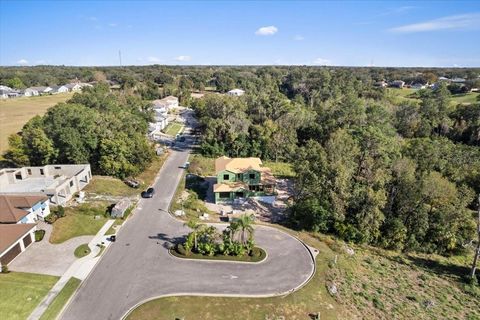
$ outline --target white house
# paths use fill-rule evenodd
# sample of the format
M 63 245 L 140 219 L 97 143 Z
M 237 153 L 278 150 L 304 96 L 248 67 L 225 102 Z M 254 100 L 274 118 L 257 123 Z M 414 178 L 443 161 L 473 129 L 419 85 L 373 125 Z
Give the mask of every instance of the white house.
M 61 85 L 63 86 L 52 86 L 52 89 L 50 93 L 53 94 L 65 93 L 69 91 L 69 89 L 65 86 Z
M 0 90 L 0 99 L 7 99 L 8 97 L 8 95 L 9 91 L 1 89 Z
M 179 101 L 177 97 L 172 96 L 168 96 L 164 98 L 152 101 L 153 105 L 154 105 L 154 109 L 158 109 L 165 108 L 167 111 L 178 107 L 179 105 Z
M 8 168 L 0 169 L 0 194 L 25 194 L 40 193 L 46 196 L 50 199 L 50 203 L 57 205 L 64 205 L 72 198 L 74 194 L 82 190 L 92 179 L 90 164 L 66 165 L 57 164 L 38 167 Z
M 456 77 L 458 78 L 453 78 L 451 81 L 454 83 L 465 83 L 466 81 L 466 79 L 462 78 L 460 78 Z
M 0 195 L 0 223 L 4 224 L 35 223 L 39 220 L 43 220 L 50 214 L 50 210 L 49 206 L 50 202 L 47 196 L 40 194 L 35 195 L 31 194 L 22 195 L 20 194 L 7 194 L 5 195 Z
M 439 77 L 438 80 L 438 81 L 443 82 L 449 82 L 447 83 L 451 82 L 451 79 L 441 76 L 443 77 Z
M 28 88 L 23 91 L 23 95 L 28 97 L 33 96 L 38 96 L 39 94 L 39 92 L 33 88 Z
M 47 86 L 48 87 L 42 86 L 38 86 L 40 87 L 32 87 L 28 88 L 36 91 L 41 95 L 42 94 L 47 94 L 51 92 L 52 90 L 52 88 Z
M 65 86 L 69 91 L 73 92 L 77 92 L 81 91 L 82 87 L 83 86 L 79 83 L 68 83 L 70 84 L 66 84 Z
M 12 91 L 13 89 L 9 87 L 4 85 L 0 85 L 0 90 L 8 91 Z
M 245 94 L 245 91 L 241 89 L 234 89 L 229 91 L 228 90 L 227 95 L 232 96 L 241 96 Z

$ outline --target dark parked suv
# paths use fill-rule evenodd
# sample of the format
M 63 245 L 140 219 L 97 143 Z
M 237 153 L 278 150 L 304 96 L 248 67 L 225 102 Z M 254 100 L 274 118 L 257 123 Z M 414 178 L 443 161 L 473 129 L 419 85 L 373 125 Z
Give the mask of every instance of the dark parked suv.
M 142 192 L 141 194 L 142 198 L 152 198 L 155 193 L 155 192 L 154 188 L 151 187 L 147 189 L 148 190 Z

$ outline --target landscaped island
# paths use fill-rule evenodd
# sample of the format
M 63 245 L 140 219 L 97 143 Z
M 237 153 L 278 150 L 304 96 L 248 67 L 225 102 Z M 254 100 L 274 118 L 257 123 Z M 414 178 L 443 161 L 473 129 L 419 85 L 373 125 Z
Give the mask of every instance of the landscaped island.
M 263 249 L 256 247 L 253 236 L 254 230 L 252 226 L 253 222 L 252 216 L 248 215 L 244 215 L 231 222 L 220 234 L 216 227 L 198 223 L 198 220 L 191 220 L 184 224 L 193 230 L 186 237 L 184 242 L 176 245 L 170 252 L 175 256 L 181 258 L 219 260 L 227 260 L 241 262 L 259 262 L 265 259 L 267 255 Z

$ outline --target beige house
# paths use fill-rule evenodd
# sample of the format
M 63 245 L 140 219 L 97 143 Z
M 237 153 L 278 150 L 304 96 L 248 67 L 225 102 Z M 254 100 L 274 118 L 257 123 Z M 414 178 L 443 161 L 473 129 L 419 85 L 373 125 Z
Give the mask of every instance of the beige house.
M 164 108 L 167 111 L 178 107 L 179 105 L 179 101 L 177 97 L 172 96 L 168 96 L 162 99 L 155 100 L 152 102 L 154 106 L 154 109 L 160 109 Z
M 90 181 L 92 177 L 90 164 L 82 164 L 80 165 L 48 165 L 41 167 L 8 168 L 0 170 L 0 194 L 12 194 L 39 193 L 48 197 L 51 204 L 58 205 L 64 205 L 70 200 L 75 193 L 82 190 Z

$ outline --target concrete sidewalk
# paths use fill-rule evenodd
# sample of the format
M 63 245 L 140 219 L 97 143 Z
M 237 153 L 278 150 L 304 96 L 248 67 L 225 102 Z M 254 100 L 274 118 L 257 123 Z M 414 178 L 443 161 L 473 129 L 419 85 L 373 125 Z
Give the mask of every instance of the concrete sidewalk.
M 108 220 L 94 237 L 88 244 L 91 251 L 90 254 L 73 262 L 46 296 L 32 312 L 28 319 L 31 320 L 37 320 L 41 317 L 48 307 L 63 288 L 71 277 L 74 277 L 83 280 L 86 278 L 100 258 L 101 257 L 96 255 L 102 250 L 97 244 L 104 244 L 105 248 L 110 245 L 110 241 L 106 240 L 107 236 L 105 234 L 113 224 L 115 220 Z

